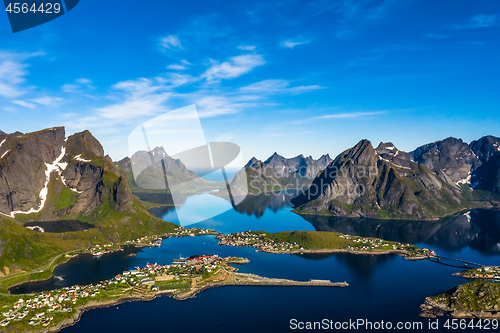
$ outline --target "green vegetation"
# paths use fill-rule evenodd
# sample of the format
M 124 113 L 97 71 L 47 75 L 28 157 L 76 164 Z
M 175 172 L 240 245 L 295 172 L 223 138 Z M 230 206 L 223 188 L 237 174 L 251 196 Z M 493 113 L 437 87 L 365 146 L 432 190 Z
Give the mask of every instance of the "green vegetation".
M 56 211 L 61 211 L 72 206 L 76 203 L 77 199 L 77 194 L 67 187 L 63 186 L 60 191 L 59 194 L 58 198 L 55 200 L 54 205 Z
M 315 231 L 300 231 L 272 233 L 261 231 L 249 231 L 226 235 L 217 236 L 220 245 L 237 246 L 249 246 L 257 248 L 265 252 L 292 253 L 310 252 L 319 251 L 337 251 L 378 253 L 396 252 L 412 258 L 423 258 L 429 256 L 430 250 L 425 249 L 421 249 L 413 245 L 387 241 L 376 238 L 366 238 L 346 235 L 338 233 Z
M 473 311 L 493 312 L 500 311 L 500 284 L 482 281 L 474 281 L 459 286 L 446 292 L 430 298 L 432 302 L 448 307 L 452 311 L 468 312 Z

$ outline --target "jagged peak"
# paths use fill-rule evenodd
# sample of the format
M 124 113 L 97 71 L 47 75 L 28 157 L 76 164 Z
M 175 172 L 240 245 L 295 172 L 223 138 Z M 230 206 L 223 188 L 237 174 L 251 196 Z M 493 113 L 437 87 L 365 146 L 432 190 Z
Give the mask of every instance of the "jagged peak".
M 85 152 L 90 152 L 94 153 L 97 157 L 104 157 L 104 150 L 102 146 L 98 140 L 92 135 L 90 131 L 86 130 L 85 131 L 73 134 L 67 138 L 66 144 L 68 152 L 71 156 L 75 156 L 81 154 Z
M 246 163 L 245 168 L 247 168 L 251 166 L 255 165 L 255 164 L 260 162 L 257 158 L 253 157 L 247 162 L 247 165 Z
M 384 150 L 394 151 L 394 150 L 398 151 L 397 147 L 391 142 L 380 142 L 380 143 L 376 149 L 377 151 Z
M 280 155 L 276 152 L 268 158 L 264 163 L 267 164 L 271 162 L 272 160 L 279 159 L 284 159 L 284 157 Z

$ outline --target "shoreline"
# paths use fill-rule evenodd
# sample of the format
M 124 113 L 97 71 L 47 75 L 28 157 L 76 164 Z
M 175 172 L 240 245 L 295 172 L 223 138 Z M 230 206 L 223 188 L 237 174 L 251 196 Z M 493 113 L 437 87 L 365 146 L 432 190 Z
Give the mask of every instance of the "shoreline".
M 319 214 L 303 213 L 297 212 L 295 208 L 290 211 L 300 216 L 315 216 L 326 217 L 347 218 L 356 219 L 358 218 L 371 219 L 383 221 L 397 220 L 400 221 L 420 221 L 425 222 L 438 221 L 444 218 L 450 217 L 455 215 L 459 215 L 460 213 L 470 211 L 476 209 L 500 210 L 500 202 L 488 201 L 484 201 L 485 205 L 480 205 L 467 208 L 462 208 L 445 215 L 429 219 L 422 219 L 417 217 L 413 218 L 409 217 L 395 217 L 385 218 L 366 216 L 347 216 L 339 215 L 323 214 Z
M 4 294 L 11 296 L 18 295 L 22 294 L 11 294 L 9 290 L 26 284 L 32 284 L 42 282 L 46 282 L 54 277 L 54 270 L 58 267 L 68 263 L 68 262 L 81 256 L 86 254 L 91 255 L 93 254 L 90 252 L 81 252 L 73 255 L 63 262 L 54 266 L 51 271 L 51 276 L 45 279 L 40 279 L 30 280 L 14 284 L 7 287 L 6 290 L 9 291 L 9 294 Z M 131 243 L 120 245 L 119 249 L 114 249 L 110 251 L 101 255 L 105 255 L 123 251 L 123 247 L 130 246 L 140 250 L 147 247 L 151 247 L 150 244 L 142 243 Z M 164 235 L 160 237 L 162 240 L 172 238 L 191 237 L 188 235 L 172 235 L 166 236 Z M 197 234 L 193 237 L 202 236 L 206 236 L 211 235 L 215 236 L 220 235 L 223 233 L 215 232 L 211 232 L 204 234 Z
M 259 250 L 259 251 L 264 253 L 281 254 L 289 254 L 293 255 L 302 254 L 314 254 L 343 253 L 367 255 L 379 255 L 396 254 L 402 257 L 407 260 L 414 261 L 427 259 L 430 257 L 428 256 L 410 257 L 406 251 L 398 250 L 393 250 L 371 251 L 358 251 L 343 249 L 311 249 L 307 250 L 303 250 L 281 251 Z M 238 246 L 241 247 L 250 247 L 248 246 Z
M 31 331 L 38 333 L 54 333 L 75 325 L 80 321 L 83 314 L 88 311 L 101 308 L 107 308 L 121 304 L 140 301 L 148 302 L 160 297 L 165 296 L 171 297 L 177 301 L 181 301 L 196 297 L 196 295 L 206 290 L 214 288 L 232 286 L 275 286 L 294 287 L 298 286 L 319 287 L 338 287 L 342 288 L 350 286 L 347 282 L 313 281 L 297 281 L 285 279 L 267 278 L 258 276 L 253 274 L 233 272 L 235 281 L 211 281 L 207 284 L 201 285 L 198 287 L 192 287 L 187 290 L 171 289 L 173 290 L 161 290 L 153 293 L 123 296 L 115 299 L 98 302 L 91 302 L 76 308 L 76 312 L 73 316 L 62 321 L 55 326 L 39 330 Z

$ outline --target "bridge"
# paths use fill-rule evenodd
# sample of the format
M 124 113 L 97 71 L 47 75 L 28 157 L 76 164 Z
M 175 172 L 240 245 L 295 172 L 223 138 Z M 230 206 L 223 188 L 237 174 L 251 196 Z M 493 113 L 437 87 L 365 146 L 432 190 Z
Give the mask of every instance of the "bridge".
M 471 266 L 475 266 L 479 267 L 488 266 L 472 262 L 465 260 L 453 258 L 437 255 L 432 255 L 428 258 L 432 261 L 444 264 L 446 265 L 446 264 L 441 262 L 442 259 L 447 260 L 459 262 L 464 263 L 465 268 L 477 268 L 475 267 L 469 267 Z M 458 266 L 453 266 L 456 267 L 460 267 Z M 448 265 L 451 266 L 453 265 Z

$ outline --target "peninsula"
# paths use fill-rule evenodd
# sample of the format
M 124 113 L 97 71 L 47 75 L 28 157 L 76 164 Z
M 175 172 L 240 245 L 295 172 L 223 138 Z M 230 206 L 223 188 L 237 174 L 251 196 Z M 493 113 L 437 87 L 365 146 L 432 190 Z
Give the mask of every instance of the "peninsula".
M 253 247 L 259 251 L 271 253 L 301 254 L 306 253 L 330 253 L 345 252 L 357 254 L 387 254 L 394 253 L 402 256 L 406 259 L 413 260 L 427 259 L 434 252 L 428 249 L 421 249 L 413 245 L 387 241 L 376 238 L 368 238 L 346 235 L 339 233 L 316 231 L 297 231 L 273 233 L 261 231 L 248 231 L 225 235 L 220 235 L 216 237 L 220 240 L 218 245 L 235 246 L 244 246 Z
M 176 260 L 170 265 L 159 265 L 155 263 L 149 263 L 145 267 L 123 272 L 110 279 L 99 283 L 82 286 L 78 285 L 36 294 L 20 295 L 4 295 L 0 297 L 0 306 L 3 310 L 0 325 L 12 331 L 31 331 L 44 328 L 44 332 L 55 332 L 74 324 L 79 320 L 83 312 L 90 309 L 115 305 L 123 302 L 140 300 L 148 301 L 162 295 L 170 296 L 178 300 L 183 300 L 194 297 L 198 293 L 209 288 L 225 286 L 292 286 L 347 287 L 347 282 L 335 283 L 325 280 L 296 281 L 285 279 L 264 278 L 253 274 L 238 273 L 230 264 L 241 264 L 249 262 L 249 259 L 234 257 L 220 257 L 216 255 L 197 255 L 189 258 Z

